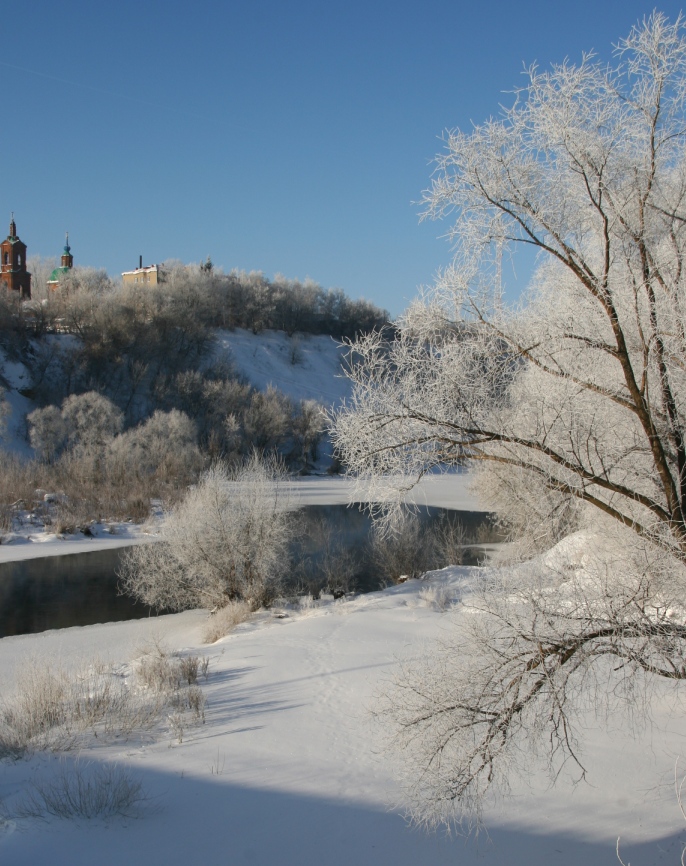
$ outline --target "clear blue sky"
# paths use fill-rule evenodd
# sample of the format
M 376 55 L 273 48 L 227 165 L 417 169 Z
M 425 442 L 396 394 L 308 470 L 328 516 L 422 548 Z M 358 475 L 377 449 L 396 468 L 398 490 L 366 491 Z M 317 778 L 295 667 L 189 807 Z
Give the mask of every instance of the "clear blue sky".
M 609 59 L 612 45 L 654 7 L 634 0 L 523 0 L 519 2 L 436 0 L 418 2 L 266 0 L 150 0 L 104 3 L 82 0 L 4 0 L 0 63 L 3 85 L 1 220 L 13 210 L 29 255 L 59 255 L 68 229 L 76 262 L 118 272 L 135 266 L 141 253 L 146 264 L 174 257 L 190 263 L 210 256 L 217 265 L 314 280 L 384 306 L 396 315 L 451 257 L 439 223 L 419 223 L 417 202 L 428 182 L 442 130 L 481 121 L 497 111 L 506 91 L 519 83 L 524 62 L 545 66 L 590 49 Z M 664 1 L 659 8 L 674 19 L 682 4 Z

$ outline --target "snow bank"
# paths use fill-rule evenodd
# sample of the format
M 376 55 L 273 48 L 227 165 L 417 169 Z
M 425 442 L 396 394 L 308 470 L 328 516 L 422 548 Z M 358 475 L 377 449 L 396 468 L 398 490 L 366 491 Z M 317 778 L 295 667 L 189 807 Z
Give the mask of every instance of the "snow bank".
M 0 562 L 18 561 L 40 557 L 101 550 L 120 547 L 151 540 L 155 537 L 154 527 L 123 523 L 95 524 L 90 528 L 93 533 L 92 538 L 81 535 L 60 536 L 40 527 L 25 526 L 21 531 L 8 535 L 0 545 Z M 443 475 L 426 476 L 407 499 L 416 504 L 472 511 L 483 510 L 483 506 L 469 490 L 469 475 L 461 473 L 450 473 Z M 287 483 L 289 498 L 295 508 L 314 505 L 348 504 L 353 490 L 353 482 L 343 477 L 312 476 L 293 479 Z
M 470 490 L 470 476 L 466 473 L 450 472 L 425 476 L 407 497 L 407 502 L 421 506 L 431 506 L 468 511 L 485 511 L 484 506 Z M 297 505 L 315 505 L 346 504 L 350 502 L 356 486 L 351 479 L 339 476 L 325 477 L 319 476 L 297 478 L 287 483 Z M 361 501 L 366 501 L 367 497 L 363 496 Z

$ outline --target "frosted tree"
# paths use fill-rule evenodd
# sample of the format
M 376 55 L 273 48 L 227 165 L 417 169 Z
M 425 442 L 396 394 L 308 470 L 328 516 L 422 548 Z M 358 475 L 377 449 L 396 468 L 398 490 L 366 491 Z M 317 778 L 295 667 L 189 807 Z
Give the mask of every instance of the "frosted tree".
M 108 442 L 121 431 L 123 424 L 123 414 L 115 404 L 97 392 L 89 392 L 79 395 L 71 395 L 63 401 L 61 409 L 55 406 L 49 406 L 35 410 L 27 416 L 31 444 L 41 458 L 52 463 L 67 448 L 81 454 L 90 450 L 101 451 Z
M 117 436 L 108 443 L 106 451 L 107 472 L 109 477 L 119 479 L 124 483 L 127 478 L 154 476 L 174 479 L 177 484 L 196 477 L 203 464 L 203 458 L 197 445 L 197 431 L 194 422 L 184 413 L 177 410 L 166 412 L 157 410 L 145 422 Z
M 579 757 L 573 734 L 574 709 L 593 671 L 625 684 L 612 692 L 634 707 L 637 683 L 686 679 L 686 622 L 683 605 L 686 571 L 686 294 L 683 286 L 686 245 L 686 47 L 682 17 L 673 24 L 656 12 L 616 47 L 616 65 L 604 65 L 591 55 L 544 71 L 531 67 L 527 84 L 501 116 L 465 132 L 448 133 L 425 204 L 426 217 L 448 218 L 456 257 L 434 287 L 408 310 L 392 336 L 376 333 L 355 341 L 351 356 L 352 400 L 335 418 L 333 437 L 349 468 L 389 505 L 428 469 L 466 463 L 481 470 L 483 491 L 528 539 L 524 552 L 539 551 L 579 527 L 593 523 L 584 575 L 540 560 L 506 580 L 493 578 L 475 601 L 470 635 L 427 662 L 429 672 L 411 668 L 401 675 L 385 706 L 402 745 L 412 757 L 409 788 L 416 815 L 425 820 L 478 810 L 488 786 L 506 778 L 524 741 L 546 743 L 548 756 Z M 536 276 L 519 306 L 507 307 L 499 294 L 499 264 L 523 245 L 539 255 Z M 608 657 L 618 672 L 608 677 Z
M 255 455 L 240 468 L 232 470 L 219 463 L 207 472 L 163 524 L 160 540 L 154 544 L 136 546 L 127 551 L 121 573 L 122 587 L 128 594 L 157 609 L 180 610 L 193 607 L 220 608 L 232 601 L 245 601 L 255 610 L 273 597 L 288 566 L 293 517 L 289 504 L 289 496 L 277 464 L 265 462 Z
M 104 444 L 121 431 L 124 419 L 123 413 L 113 402 L 101 394 L 92 391 L 78 395 L 71 395 L 63 401 L 61 413 L 67 430 L 67 436 L 70 446 L 74 448 L 102 448 Z

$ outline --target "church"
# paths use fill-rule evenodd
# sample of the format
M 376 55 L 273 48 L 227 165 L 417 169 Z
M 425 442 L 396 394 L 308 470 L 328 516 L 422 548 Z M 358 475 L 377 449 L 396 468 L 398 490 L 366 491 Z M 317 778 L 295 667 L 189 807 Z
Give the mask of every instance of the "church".
M 73 257 L 71 254 L 71 249 L 69 243 L 69 236 L 67 232 L 65 244 L 61 258 L 61 264 L 53 270 L 47 283 L 48 290 L 54 291 L 58 287 L 61 277 L 73 268 Z
M 26 245 L 18 238 L 14 214 L 12 214 L 8 236 L 0 245 L 0 258 L 1 262 L 0 275 L 0 283 L 10 290 L 20 292 L 22 298 L 31 299 L 31 275 L 26 268 Z

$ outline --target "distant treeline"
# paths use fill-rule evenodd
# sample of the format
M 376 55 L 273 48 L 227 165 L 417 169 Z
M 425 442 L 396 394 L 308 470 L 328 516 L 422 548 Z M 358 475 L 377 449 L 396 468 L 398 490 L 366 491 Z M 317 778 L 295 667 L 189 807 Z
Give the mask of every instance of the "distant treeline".
M 207 323 L 224 329 L 243 328 L 257 333 L 266 329 L 282 330 L 291 335 L 296 332 L 330 335 L 338 339 L 347 338 L 379 328 L 389 321 L 389 313 L 364 299 L 352 300 L 340 289 L 326 289 L 311 280 L 290 280 L 278 274 L 272 281 L 262 273 L 233 271 L 227 274 L 212 267 L 211 263 L 187 266 L 174 261 L 161 265 L 162 284 L 173 287 L 181 284 L 202 295 L 200 314 Z M 63 277 L 57 293 L 47 292 L 45 281 L 56 260 L 35 258 L 27 262 L 34 272 L 33 295 L 35 300 L 48 301 L 50 307 L 55 307 L 56 294 L 66 297 L 83 290 L 93 294 L 116 293 L 121 284 L 111 280 L 105 272 L 78 267 Z M 150 291 L 151 287 L 139 284 L 138 292 Z
M 0 343 L 7 359 L 22 362 L 30 375 L 21 392 L 38 406 L 27 418 L 26 432 L 36 459 L 22 462 L 0 453 L 0 523 L 7 522 L 11 503 L 29 499 L 34 488 L 57 490 L 66 495 L 61 510 L 69 509 L 69 521 L 83 522 L 87 514 L 143 516 L 152 497 L 172 501 L 216 458 L 238 463 L 254 452 L 279 456 L 292 470 L 305 470 L 315 462 L 326 424 L 325 413 L 314 401 L 296 401 L 272 388 L 262 393 L 247 382 L 226 357 L 216 357 L 215 329 L 249 328 L 256 333 L 266 328 L 347 337 L 385 324 L 388 315 L 365 301 L 352 301 L 339 291 L 326 291 L 314 283 L 265 278 L 262 274 L 218 273 L 212 270 L 174 264 L 166 266 L 164 282 L 158 285 L 114 283 L 105 272 L 78 267 L 64 277 L 57 290 L 24 304 L 14 293 L 0 290 Z M 7 413 L 0 380 L 0 428 Z M 298 340 L 294 337 L 291 363 L 298 363 Z
M 292 334 L 297 331 L 343 335 L 383 324 L 386 316 L 366 302 L 350 301 L 340 292 L 327 292 L 314 284 L 282 280 L 269 281 L 259 274 L 224 274 L 178 265 L 166 267 L 165 281 L 158 285 L 113 283 L 104 272 L 75 268 L 47 298 L 23 304 L 10 293 L 0 291 L 0 340 L 5 350 L 25 364 L 32 375 L 23 392 L 41 407 L 57 406 L 73 395 L 96 393 L 108 398 L 122 413 L 124 430 L 148 420 L 155 411 L 179 410 L 193 420 L 202 452 L 214 456 L 246 453 L 253 447 L 277 452 L 296 464 L 313 459 L 317 436 L 312 427 L 321 427 L 320 414 L 270 389 L 267 393 L 256 392 L 226 358 L 215 357 L 214 329 L 250 326 L 254 332 L 290 322 Z M 298 347 L 295 341 L 292 362 L 297 363 Z
M 325 289 L 311 281 L 301 282 L 278 277 L 271 281 L 260 273 L 233 272 L 227 275 L 219 274 L 209 277 L 217 302 L 217 310 L 220 316 L 215 324 L 225 327 L 237 327 L 249 329 L 256 333 L 264 329 L 282 330 L 291 335 L 296 332 L 315 334 L 328 334 L 337 338 L 352 338 L 356 335 L 381 327 L 389 321 L 389 313 L 364 299 L 352 300 L 340 289 Z

